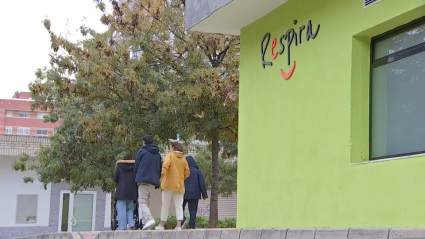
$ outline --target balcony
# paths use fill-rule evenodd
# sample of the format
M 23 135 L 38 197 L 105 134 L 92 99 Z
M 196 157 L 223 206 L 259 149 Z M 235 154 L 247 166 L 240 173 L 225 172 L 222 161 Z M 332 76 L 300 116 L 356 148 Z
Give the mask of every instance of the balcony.
M 256 21 L 287 1 L 289 0 L 206 0 L 186 0 L 186 29 L 190 31 L 194 31 L 210 33 L 218 33 L 232 35 L 240 35 L 240 30 L 244 27 Z

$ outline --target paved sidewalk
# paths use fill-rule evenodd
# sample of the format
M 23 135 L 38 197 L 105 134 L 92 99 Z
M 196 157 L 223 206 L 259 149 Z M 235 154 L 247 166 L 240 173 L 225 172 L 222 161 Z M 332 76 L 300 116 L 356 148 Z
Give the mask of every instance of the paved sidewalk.
M 80 232 L 81 239 L 95 239 L 96 237 L 99 233 L 100 232 Z

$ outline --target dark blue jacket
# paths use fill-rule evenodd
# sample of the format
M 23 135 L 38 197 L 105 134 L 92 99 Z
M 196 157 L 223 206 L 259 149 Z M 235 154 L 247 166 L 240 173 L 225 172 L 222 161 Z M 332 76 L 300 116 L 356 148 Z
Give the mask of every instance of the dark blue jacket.
M 141 183 L 153 185 L 158 189 L 160 185 L 160 180 L 162 168 L 161 156 L 159 152 L 159 147 L 152 145 L 144 145 L 138 152 L 136 157 L 135 168 L 135 183 Z
M 185 192 L 184 199 L 201 199 L 201 194 L 203 199 L 208 198 L 207 190 L 205 181 L 204 177 L 202 173 L 199 169 L 197 164 L 192 156 L 187 156 L 186 159 L 188 163 L 190 170 L 190 176 L 185 181 Z

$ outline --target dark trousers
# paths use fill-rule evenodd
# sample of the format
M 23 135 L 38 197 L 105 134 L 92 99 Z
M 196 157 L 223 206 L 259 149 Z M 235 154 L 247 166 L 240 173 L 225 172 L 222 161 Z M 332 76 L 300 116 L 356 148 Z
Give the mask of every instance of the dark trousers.
M 183 212 L 184 212 L 186 204 L 188 204 L 189 213 L 190 215 L 189 228 L 194 229 L 195 229 L 196 221 L 196 217 L 198 206 L 199 199 L 184 199 L 183 206 Z M 185 217 L 184 215 L 183 222 L 187 219 Z

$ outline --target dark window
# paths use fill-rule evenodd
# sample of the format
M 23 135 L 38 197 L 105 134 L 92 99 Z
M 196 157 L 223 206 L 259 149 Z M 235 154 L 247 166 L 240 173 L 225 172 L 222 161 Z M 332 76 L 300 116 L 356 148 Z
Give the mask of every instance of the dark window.
M 36 132 L 37 135 L 43 135 L 47 136 L 48 134 L 48 130 L 46 130 L 38 129 Z
M 370 154 L 372 160 L 385 158 L 396 157 L 425 153 L 425 129 L 424 125 L 425 119 L 425 19 L 421 19 L 372 39 L 371 76 L 371 96 L 370 113 L 371 117 L 370 128 Z
M 21 118 L 30 118 L 30 113 L 20 112 L 19 114 L 18 112 L 18 117 Z

